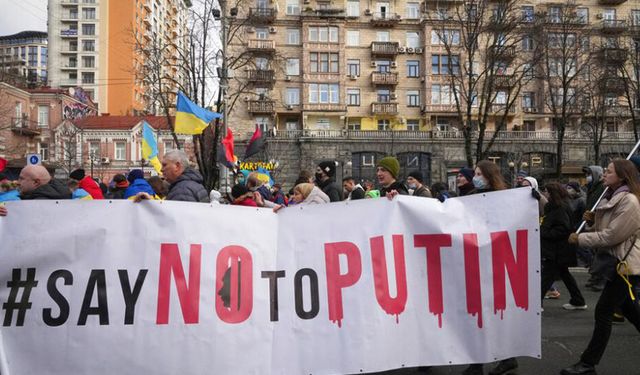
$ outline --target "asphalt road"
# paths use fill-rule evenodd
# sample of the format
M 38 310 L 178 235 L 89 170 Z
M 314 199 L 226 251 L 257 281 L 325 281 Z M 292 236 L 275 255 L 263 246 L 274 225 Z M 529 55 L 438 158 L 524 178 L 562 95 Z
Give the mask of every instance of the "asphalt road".
M 519 364 L 518 375 L 554 375 L 559 374 L 560 370 L 578 361 L 581 353 L 586 347 L 591 336 L 594 322 L 594 308 L 600 293 L 591 291 L 583 287 L 589 277 L 584 269 L 575 269 L 573 273 L 588 304 L 588 309 L 584 311 L 567 311 L 561 308 L 563 304 L 568 303 L 569 295 L 561 281 L 557 283 L 562 296 L 557 300 L 545 300 L 542 321 L 542 359 L 528 358 L 518 358 Z M 611 338 L 604 356 L 597 369 L 598 375 L 640 375 L 640 335 L 629 322 L 619 325 L 614 325 Z M 446 366 L 431 369 L 428 375 L 460 374 L 466 366 Z M 377 375 L 398 375 L 421 374 L 415 369 L 407 369 L 377 373 Z M 484 368 L 486 375 L 493 365 L 489 365 Z

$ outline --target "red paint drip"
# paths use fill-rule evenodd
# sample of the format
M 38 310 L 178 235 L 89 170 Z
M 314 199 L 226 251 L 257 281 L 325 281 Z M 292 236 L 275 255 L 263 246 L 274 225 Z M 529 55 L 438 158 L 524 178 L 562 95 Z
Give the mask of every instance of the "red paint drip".
M 396 315 L 396 323 L 399 323 L 399 316 L 405 309 L 407 298 L 407 289 L 406 272 L 404 250 L 404 240 L 402 235 L 393 235 L 393 247 L 396 281 L 396 297 L 391 297 L 389 290 L 389 281 L 387 273 L 387 266 L 383 236 L 374 237 L 370 239 L 374 285 L 376 298 L 378 303 L 387 314 Z
M 482 303 L 482 296 L 480 276 L 479 253 L 477 234 L 473 233 L 463 234 L 464 249 L 465 269 L 466 303 L 468 315 L 477 316 L 477 324 L 479 328 L 483 328 Z
M 516 233 L 516 256 L 514 256 L 508 232 L 504 231 L 491 233 L 492 251 L 493 280 L 494 296 L 494 315 L 500 311 L 501 319 L 503 319 L 506 308 L 506 278 L 505 271 L 509 278 L 514 299 L 516 306 L 527 311 L 529 306 L 528 271 L 528 244 L 527 240 L 528 230 L 518 230 Z
M 428 289 L 429 311 L 438 317 L 439 327 L 442 328 L 442 315 L 444 311 L 443 300 L 442 275 L 441 258 L 440 247 L 450 247 L 452 242 L 450 234 L 431 234 L 427 235 L 414 235 L 414 247 L 424 247 L 426 251 Z
M 341 327 L 341 322 L 343 318 L 343 308 L 342 289 L 353 285 L 359 280 L 362 270 L 360 251 L 356 245 L 350 242 L 338 242 L 334 243 L 325 243 L 325 261 L 326 267 L 327 289 L 329 316 L 329 320 Z M 339 259 L 339 255 L 345 255 L 347 259 L 347 273 L 341 274 Z

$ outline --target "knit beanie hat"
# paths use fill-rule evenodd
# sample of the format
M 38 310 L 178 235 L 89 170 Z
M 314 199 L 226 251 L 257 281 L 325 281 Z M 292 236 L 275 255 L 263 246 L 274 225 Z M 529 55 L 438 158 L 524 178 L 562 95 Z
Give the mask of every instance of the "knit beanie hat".
M 400 171 L 400 166 L 398 161 L 396 157 L 390 156 L 388 156 L 383 158 L 377 163 L 377 167 L 381 167 L 390 172 L 393 177 L 397 179 L 398 175 Z
M 128 183 L 133 183 L 135 180 L 140 179 L 144 179 L 144 174 L 142 170 L 140 169 L 134 169 L 129 172 L 127 179 L 130 182 Z
M 69 174 L 69 178 L 80 181 L 81 180 L 85 177 L 85 170 L 83 169 L 76 169 Z
M 336 166 L 334 161 L 323 161 L 318 164 L 318 165 L 322 171 L 330 177 L 334 177 L 335 175 L 336 170 Z
M 528 177 L 528 173 L 527 172 L 523 170 L 519 170 L 517 173 L 517 176 L 520 177 Z
M 417 171 L 411 171 L 413 172 L 409 173 L 408 177 L 411 177 L 418 181 L 421 185 L 423 182 L 423 174 L 419 171 L 415 170 Z
M 470 183 L 472 183 L 475 172 L 472 168 L 464 167 L 459 170 L 459 174 L 460 174 Z

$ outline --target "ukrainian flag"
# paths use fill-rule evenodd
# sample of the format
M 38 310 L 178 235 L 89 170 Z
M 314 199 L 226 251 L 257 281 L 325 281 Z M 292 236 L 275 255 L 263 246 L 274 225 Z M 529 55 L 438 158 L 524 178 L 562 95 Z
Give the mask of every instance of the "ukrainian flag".
M 161 173 L 161 164 L 158 158 L 158 151 L 156 139 L 154 135 L 153 131 L 150 125 L 145 121 L 143 121 L 142 144 L 142 158 L 148 161 L 160 175 Z
M 209 111 L 198 106 L 187 98 L 182 92 L 178 92 L 177 97 L 175 127 L 175 133 L 182 134 L 187 134 L 194 135 L 201 134 L 206 127 L 213 119 L 222 117 L 219 113 Z

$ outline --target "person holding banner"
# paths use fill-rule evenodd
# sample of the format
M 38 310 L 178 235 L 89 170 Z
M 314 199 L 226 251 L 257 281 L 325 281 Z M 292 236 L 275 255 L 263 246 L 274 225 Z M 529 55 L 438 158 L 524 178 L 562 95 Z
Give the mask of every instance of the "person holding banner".
M 589 211 L 585 213 L 585 218 L 594 231 L 586 233 L 572 233 L 569 238 L 569 243 L 585 247 L 598 249 L 596 257 L 601 258 L 602 274 L 606 280 L 604 288 L 595 308 L 595 324 L 592 337 L 586 349 L 582 354 L 579 362 L 562 370 L 560 374 L 567 375 L 596 374 L 595 366 L 600 362 L 606 348 L 611 333 L 613 312 L 616 308 L 620 308 L 623 314 L 640 333 L 640 307 L 638 303 L 640 296 L 640 227 L 640 177 L 633 163 L 628 160 L 617 159 L 609 164 L 604 175 L 604 185 L 609 189 L 594 212 Z
M 376 176 L 381 187 L 380 192 L 381 197 L 387 196 L 390 199 L 397 194 L 402 195 L 408 195 L 408 191 L 404 185 L 396 180 L 400 171 L 400 165 L 397 159 L 391 155 L 383 158 L 377 163 Z

